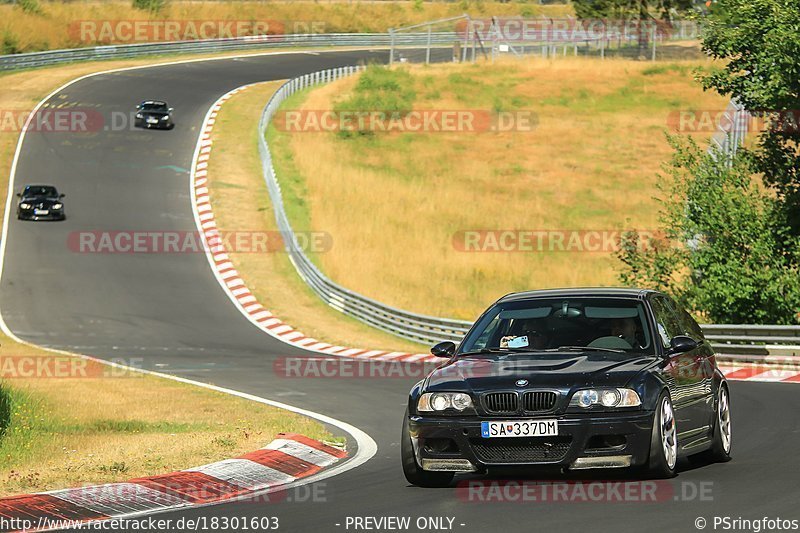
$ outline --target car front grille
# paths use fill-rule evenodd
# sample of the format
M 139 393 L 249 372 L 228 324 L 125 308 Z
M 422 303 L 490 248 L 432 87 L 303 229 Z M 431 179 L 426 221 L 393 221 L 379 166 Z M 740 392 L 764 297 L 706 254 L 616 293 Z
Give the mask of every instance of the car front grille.
M 530 391 L 523 394 L 523 407 L 526 412 L 546 412 L 552 410 L 555 406 L 558 396 L 556 392 L 550 391 Z
M 516 413 L 518 410 L 518 403 L 519 399 L 517 393 L 513 392 L 498 392 L 496 393 L 489 393 L 483 396 L 483 405 L 487 412 L 500 414 L 507 413 Z
M 557 437 L 544 437 L 501 439 L 471 439 L 470 443 L 475 454 L 484 464 L 511 464 L 556 462 L 562 460 L 568 453 L 572 440 L 572 436 L 559 436 Z

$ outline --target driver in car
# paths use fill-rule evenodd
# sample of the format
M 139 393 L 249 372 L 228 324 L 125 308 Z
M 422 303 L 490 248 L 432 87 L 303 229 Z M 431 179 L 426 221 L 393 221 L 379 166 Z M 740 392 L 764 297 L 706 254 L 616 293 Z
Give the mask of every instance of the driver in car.
M 619 338 L 625 341 L 633 348 L 641 348 L 637 335 L 638 329 L 636 322 L 633 318 L 620 318 L 614 320 L 611 327 L 611 335 Z
M 516 322 L 512 325 L 512 329 L 516 334 L 503 336 L 500 341 L 500 348 L 518 348 L 529 347 L 533 349 L 544 349 L 548 347 L 549 341 L 544 329 L 538 320 L 526 320 Z

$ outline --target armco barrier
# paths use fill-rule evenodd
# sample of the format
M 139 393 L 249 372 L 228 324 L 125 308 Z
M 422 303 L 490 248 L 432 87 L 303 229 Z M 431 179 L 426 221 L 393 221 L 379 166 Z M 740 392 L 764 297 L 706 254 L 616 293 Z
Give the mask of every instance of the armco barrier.
M 321 272 L 301 250 L 285 211 L 280 186 L 272 162 L 271 154 L 263 134 L 258 138 L 264 176 L 273 205 L 279 231 L 283 234 L 289 256 L 299 274 L 315 293 L 332 307 L 377 328 L 402 337 L 428 344 L 444 339 L 459 340 L 470 326 L 469 322 L 422 315 L 391 307 L 351 291 L 332 282 Z M 358 72 L 362 67 L 351 66 L 316 72 L 288 81 L 277 90 L 264 108 L 259 126 L 262 133 L 266 132 L 270 120 L 285 99 L 296 92 L 310 86 L 329 82 Z
M 354 66 L 334 69 L 313 73 L 288 81 L 277 90 L 264 108 L 260 122 L 259 148 L 264 176 L 274 208 L 277 224 L 284 238 L 290 258 L 298 273 L 314 292 L 333 308 L 377 328 L 404 338 L 428 344 L 432 344 L 444 340 L 460 341 L 470 326 L 470 322 L 466 321 L 421 315 L 389 306 L 340 286 L 326 277 L 302 251 L 284 209 L 280 185 L 275 172 L 265 134 L 270 121 L 283 101 L 292 94 L 311 86 L 325 83 L 354 74 L 363 68 Z M 745 362 L 778 362 L 786 364 L 798 364 L 800 360 L 800 326 L 707 325 L 702 328 L 715 349 L 724 359 Z
M 252 36 L 157 43 L 147 43 L 101 46 L 86 48 L 57 50 L 0 56 L 0 70 L 10 70 L 31 68 L 83 61 L 119 59 L 169 54 L 196 54 L 232 51 L 255 51 L 266 49 L 297 47 L 381 47 L 388 48 L 392 42 L 389 33 L 340 33 L 338 34 L 299 34 Z M 424 33 L 413 33 L 395 37 L 395 45 L 416 45 L 425 46 L 429 43 L 440 46 L 451 45 L 461 38 L 455 32 L 438 32 L 431 35 Z

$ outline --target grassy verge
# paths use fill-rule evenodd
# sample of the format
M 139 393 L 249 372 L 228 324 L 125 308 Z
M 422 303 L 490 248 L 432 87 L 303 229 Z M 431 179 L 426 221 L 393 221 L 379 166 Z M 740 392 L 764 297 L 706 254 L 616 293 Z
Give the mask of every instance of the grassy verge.
M 79 26 L 80 21 L 145 21 L 149 20 L 170 21 L 220 21 L 267 22 L 271 33 L 385 32 L 389 27 L 400 27 L 425 21 L 457 16 L 468 13 L 475 17 L 522 15 L 532 17 L 543 15 L 551 17 L 565 16 L 574 13 L 570 5 L 545 6 L 536 4 L 480 1 L 476 2 L 435 2 L 390 1 L 372 2 L 251 1 L 222 2 L 216 1 L 170 1 L 157 13 L 134 9 L 130 1 L 40 2 L 29 0 L 26 5 L 38 5 L 38 9 L 23 9 L 20 3 L 0 6 L 0 16 L 5 23 L 0 29 L 0 54 L 130 42 L 131 31 L 103 32 L 101 23 L 94 26 Z
M 399 132 L 344 136 L 333 132 L 271 132 L 271 142 L 278 170 L 288 189 L 303 192 L 288 195 L 293 225 L 327 230 L 337 243 L 330 252 L 315 258 L 322 270 L 338 283 L 384 302 L 418 312 L 471 319 L 490 302 L 506 292 L 543 287 L 616 284 L 614 251 L 551 251 L 546 247 L 528 252 L 466 253 L 453 244 L 460 232 L 471 230 L 561 231 L 567 240 L 575 232 L 598 230 L 607 235 L 628 228 L 649 229 L 657 227 L 656 176 L 670 152 L 665 136 L 671 116 L 680 109 L 722 110 L 728 102 L 713 93 L 704 93 L 693 79 L 693 70 L 708 64 L 693 62 L 658 63 L 567 58 L 550 61 L 537 58 L 493 64 L 412 66 L 367 90 L 357 90 L 355 77 L 316 89 L 293 105 L 306 110 L 331 110 L 373 100 L 381 111 L 403 104 L 410 93 L 414 109 L 471 110 L 484 113 L 533 111 L 538 122 L 535 128 L 477 133 Z M 392 83 L 400 88 L 391 97 Z
M 213 133 L 213 150 L 209 166 L 211 200 L 218 226 L 222 232 L 243 231 L 273 231 L 277 229 L 269 196 L 263 179 L 257 150 L 258 130 L 257 125 L 263 106 L 280 84 L 276 82 L 252 87 L 228 100 L 217 117 Z M 279 317 L 308 335 L 332 343 L 347 346 L 414 351 L 425 350 L 422 346 L 407 342 L 369 327 L 332 310 L 315 295 L 297 275 L 286 254 L 281 251 L 273 253 L 231 253 L 231 259 L 250 288 L 262 303 Z M 283 192 L 299 199 L 303 197 L 287 186 Z M 243 193 L 249 200 L 246 210 L 242 208 Z M 296 230 L 314 229 L 304 225 Z
M 321 424 L 304 417 L 242 399 L 184 384 L 86 362 L 76 358 L 46 353 L 2 337 L 0 341 L 0 364 L 3 380 L 0 384 L 0 496 L 80 485 L 117 481 L 178 470 L 232 457 L 262 447 L 280 432 L 298 432 L 315 438 L 328 439 L 332 437 Z

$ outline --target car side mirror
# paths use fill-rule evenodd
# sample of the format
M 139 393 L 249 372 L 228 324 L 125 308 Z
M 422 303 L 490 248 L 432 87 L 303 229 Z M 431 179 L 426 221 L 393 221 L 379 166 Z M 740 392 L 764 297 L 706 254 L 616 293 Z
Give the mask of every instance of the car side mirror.
M 667 353 L 669 355 L 682 354 L 693 350 L 699 346 L 699 343 L 694 339 L 688 336 L 679 335 L 672 338 L 669 349 Z
M 171 106 L 168 110 L 170 113 L 174 111 L 174 108 L 171 108 Z
M 64 198 L 65 196 L 65 194 L 61 193 L 60 195 L 59 193 L 59 198 Z
M 454 355 L 456 348 L 455 342 L 448 341 L 444 341 L 438 344 L 437 344 L 431 348 L 431 352 L 433 356 L 445 358 L 450 358 Z
M 17 197 L 21 198 L 22 196 L 22 194 L 20 193 L 16 193 L 16 197 Z

